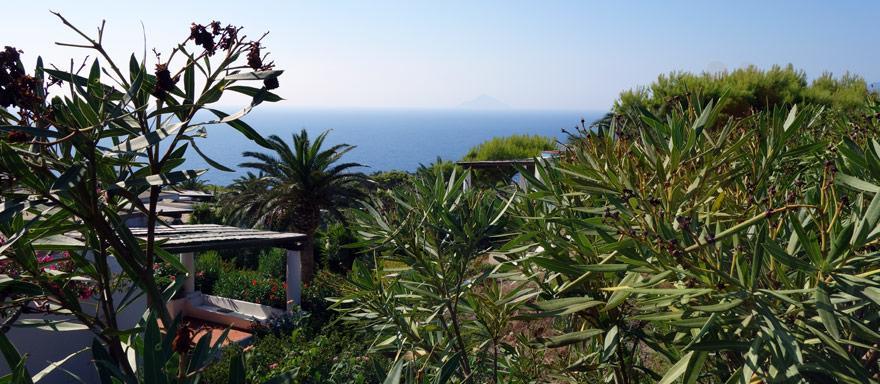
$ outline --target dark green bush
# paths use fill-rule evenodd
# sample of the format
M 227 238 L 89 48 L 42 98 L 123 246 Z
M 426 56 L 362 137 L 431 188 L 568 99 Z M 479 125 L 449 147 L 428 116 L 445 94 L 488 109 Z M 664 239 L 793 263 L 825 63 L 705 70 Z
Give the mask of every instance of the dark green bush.
M 214 291 L 215 295 L 233 299 L 241 300 L 279 308 L 286 308 L 286 296 L 284 284 L 277 279 L 272 278 L 268 278 L 256 271 L 242 270 L 228 270 L 223 272 L 214 287 Z
M 256 270 L 259 264 L 260 256 L 264 250 L 260 248 L 244 248 L 240 249 L 219 250 L 218 252 L 222 260 L 233 265 L 237 269 Z
M 426 165 L 421 163 L 415 173 L 415 177 L 431 177 L 437 171 L 441 172 L 444 176 L 448 178 L 454 170 L 458 175 L 464 170 L 454 162 L 449 160 L 444 160 L 438 156 L 434 163 Z
M 165 262 L 159 262 L 154 264 L 155 278 L 157 286 L 162 287 L 167 287 L 175 281 L 177 272 L 174 267 L 169 264 Z
M 331 302 L 326 298 L 337 297 L 343 296 L 343 289 L 346 283 L 345 278 L 332 272 L 325 270 L 321 270 L 315 276 L 314 280 L 303 289 L 302 300 L 302 309 L 310 313 L 313 320 L 325 323 L 335 318 L 337 312 L 330 309 Z
M 556 138 L 534 135 L 512 135 L 505 137 L 496 137 L 471 148 L 462 160 L 469 161 L 512 160 L 529 159 L 539 156 L 543 151 L 556 149 Z M 512 177 L 518 172 L 512 167 L 503 167 L 505 168 L 475 170 L 472 180 L 476 186 L 493 186 L 499 183 L 509 184 Z
M 767 70 L 751 66 L 727 72 L 694 74 L 686 72 L 677 72 L 661 75 L 649 86 L 622 92 L 613 109 L 618 113 L 626 113 L 641 107 L 657 111 L 662 115 L 674 109 L 691 105 L 706 105 L 709 100 L 717 100 L 727 92 L 727 98 L 722 110 L 723 114 L 736 117 L 744 117 L 759 111 L 769 111 L 776 107 L 789 107 L 794 104 L 807 104 L 820 105 L 837 112 L 854 113 L 866 105 L 866 100 L 872 98 L 876 100 L 877 96 L 868 94 L 866 81 L 862 78 L 848 73 L 836 78 L 828 72 L 808 83 L 805 72 L 790 65 L 784 67 L 774 66 Z
M 195 281 L 196 289 L 207 294 L 213 294 L 215 285 L 222 273 L 226 270 L 230 270 L 231 266 L 223 262 L 217 251 L 208 251 L 200 254 L 195 258 L 196 272 L 196 277 Z
M 345 279 L 341 276 L 326 270 L 323 270 L 318 272 L 311 283 L 303 290 L 301 306 L 303 310 L 309 312 L 310 316 L 308 320 L 311 329 L 318 330 L 336 318 L 337 312 L 331 309 L 332 302 L 328 301 L 327 298 L 340 297 L 343 295 L 343 290 L 346 283 Z
M 229 382 L 230 363 L 242 353 L 242 347 L 236 344 L 232 344 L 223 349 L 220 359 L 209 366 L 206 370 L 202 372 L 200 383 L 211 384 L 225 384 Z
M 296 329 L 288 340 L 281 340 L 270 335 L 271 340 L 262 339 L 254 348 L 254 357 L 248 363 L 252 370 L 249 374 L 253 382 L 264 382 L 270 379 L 282 378 L 294 383 L 378 383 L 383 381 L 389 363 L 380 356 L 368 356 L 365 351 L 369 341 L 358 338 L 351 333 L 335 332 L 309 337 L 303 332 Z M 279 358 L 278 350 L 286 353 Z M 262 367 L 275 367 L 267 371 Z M 273 351 L 262 351 L 269 348 Z
M 321 229 L 316 234 L 316 256 L 319 261 L 319 265 L 332 271 L 338 273 L 345 273 L 350 270 L 354 260 L 359 256 L 360 249 L 346 247 L 346 245 L 354 243 L 356 240 L 347 228 L 342 223 L 332 223 Z
M 271 248 L 261 252 L 258 257 L 257 271 L 263 275 L 269 277 L 284 279 L 286 274 L 286 252 L 284 249 L 276 248 Z
M 257 339 L 252 350 L 248 352 L 247 361 L 247 374 L 251 378 L 250 382 L 259 383 L 264 382 L 271 377 L 271 372 L 277 372 L 278 368 L 288 359 L 288 355 L 290 351 L 304 344 L 304 340 L 295 336 L 299 333 L 296 330 L 292 335 L 286 336 L 277 336 L 269 334 Z
M 542 151 L 556 149 L 556 141 L 554 138 L 537 135 L 513 135 L 505 137 L 496 137 L 482 143 L 470 149 L 462 160 L 469 161 L 506 160 L 523 159 L 532 158 L 540 155 Z
M 280 315 L 274 315 L 264 321 L 259 322 L 252 327 L 252 332 L 255 336 L 260 337 L 271 335 L 282 337 L 290 334 L 296 329 L 302 328 L 307 323 L 310 316 L 307 312 L 296 309 L 285 312 Z
M 377 172 L 370 176 L 371 180 L 374 182 L 373 187 L 375 189 L 383 189 L 388 190 L 408 186 L 412 183 L 412 175 L 407 172 L 395 170 L 390 171 Z
M 218 216 L 217 211 L 214 205 L 210 203 L 198 203 L 193 205 L 193 210 L 189 222 L 191 224 L 222 224 L 222 219 Z

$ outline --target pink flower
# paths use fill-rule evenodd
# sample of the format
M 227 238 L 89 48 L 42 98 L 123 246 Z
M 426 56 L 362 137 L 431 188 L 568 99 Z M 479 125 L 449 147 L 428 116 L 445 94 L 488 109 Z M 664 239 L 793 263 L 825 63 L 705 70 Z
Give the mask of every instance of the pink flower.
M 273 370 L 277 368 L 278 367 L 278 363 L 274 363 L 269 365 L 269 369 Z
M 90 298 L 94 295 L 94 291 L 92 287 L 87 285 L 80 290 L 79 294 L 79 298 L 83 300 L 89 299 Z
M 39 252 L 38 251 L 36 255 L 37 257 L 37 261 L 42 264 L 48 263 L 53 261 L 55 259 L 50 255 L 45 253 Z

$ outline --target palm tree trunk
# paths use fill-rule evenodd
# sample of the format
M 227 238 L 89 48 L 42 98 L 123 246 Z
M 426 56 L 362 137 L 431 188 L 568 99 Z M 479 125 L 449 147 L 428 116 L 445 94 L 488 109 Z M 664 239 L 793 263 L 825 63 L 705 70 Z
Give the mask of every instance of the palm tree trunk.
M 301 259 L 302 279 L 303 283 L 310 283 L 313 279 L 315 272 L 314 245 L 314 232 L 307 233 L 307 237 L 303 244 L 303 248 L 301 252 Z

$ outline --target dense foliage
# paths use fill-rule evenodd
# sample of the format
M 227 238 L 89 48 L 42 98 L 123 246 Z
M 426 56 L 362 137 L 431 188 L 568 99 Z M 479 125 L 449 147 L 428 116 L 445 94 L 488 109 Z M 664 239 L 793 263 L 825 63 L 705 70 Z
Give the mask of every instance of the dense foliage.
M 326 133 L 311 139 L 305 131 L 293 135 L 292 146 L 275 135 L 266 140 L 239 119 L 263 101 L 277 101 L 278 72 L 262 60 L 260 41 L 245 40 L 240 28 L 193 24 L 190 36 L 198 54 L 181 44 L 149 74 L 145 59 L 130 58 L 127 74 L 104 52 L 102 28 L 95 39 L 75 29 L 106 64 L 94 61 L 87 76 L 38 66 L 28 75 L 15 48 L 0 51 L 0 288 L 0 350 L 12 371 L 2 382 L 33 383 L 61 364 L 32 376 L 5 333 L 13 326 L 35 326 L 59 331 L 88 329 L 96 335 L 90 348 L 101 382 L 354 382 L 358 383 L 595 382 L 633 383 L 880 382 L 880 108 L 860 77 L 823 75 L 808 85 L 804 74 L 790 67 L 762 71 L 752 67 L 721 74 L 671 73 L 647 88 L 623 93 L 612 114 L 590 129 L 583 121 L 558 158 L 538 162 L 536 172 L 523 172 L 529 187 L 464 188 L 466 176 L 453 163 L 440 161 L 413 174 L 384 173 L 372 184 L 341 160 L 351 145 L 323 146 Z M 198 171 L 178 171 L 188 148 L 205 135 L 203 125 L 227 123 L 272 152 L 247 152 L 249 173 L 232 184 L 217 207 L 199 206 L 194 220 L 298 231 L 310 236 L 302 262 L 306 276 L 301 308 L 255 325 L 253 346 L 220 348 L 225 338 L 192 340 L 192 330 L 164 306 L 179 290 L 185 270 L 150 230 L 146 238 L 135 238 L 119 216 L 133 210 L 147 215 L 149 229 L 161 224 L 155 210 L 162 187 L 203 188 Z M 285 308 L 283 251 L 200 254 L 196 284 L 202 292 Z M 515 136 L 488 141 L 470 151 L 464 160 L 526 159 L 557 146 L 551 138 Z M 231 116 L 210 107 L 228 90 L 253 97 L 251 105 Z M 149 309 L 138 325 L 119 324 L 116 314 L 142 294 L 148 298 Z M 24 313 L 54 314 L 58 320 L 19 320 Z M 49 86 L 59 82 L 70 88 L 50 99 Z M 194 123 L 198 111 L 212 112 L 219 119 Z M 316 271 L 311 246 L 316 245 L 325 270 Z M 245 80 L 261 80 L 261 88 L 234 85 Z
M 341 143 L 324 149 L 324 143 L 328 130 L 311 140 L 306 130 L 292 135 L 292 147 L 277 135 L 270 136 L 267 140 L 271 153 L 245 152 L 244 156 L 254 160 L 240 165 L 258 171 L 259 175 L 250 173 L 233 184 L 222 202 L 227 218 L 232 222 L 302 233 L 308 235 L 302 254 L 303 281 L 310 282 L 315 272 L 314 247 L 314 237 L 322 222 L 322 211 L 338 219 L 343 219 L 342 209 L 354 206 L 364 195 L 366 179 L 362 173 L 351 172 L 361 164 L 341 162 L 343 156 L 355 147 Z
M 540 155 L 542 151 L 556 149 L 556 142 L 555 138 L 536 135 L 512 135 L 510 136 L 493 138 L 474 147 L 469 150 L 462 160 L 469 161 L 504 160 L 526 159 L 535 157 Z
M 180 277 L 185 270 L 177 259 L 161 249 L 153 230 L 158 225 L 157 202 L 161 188 L 196 177 L 205 170 L 178 170 L 190 148 L 201 155 L 196 142 L 207 135 L 205 126 L 225 123 L 261 145 L 269 145 L 250 126 L 239 120 L 261 102 L 281 100 L 268 90 L 277 88 L 280 72 L 261 53 L 261 39 L 249 40 L 241 28 L 216 22 L 205 25 L 193 24 L 180 43 L 162 56 L 157 49 L 154 64 L 148 68 L 146 54 L 120 62 L 106 54 L 103 24 L 94 37 L 83 32 L 56 14 L 83 42 L 75 44 L 61 44 L 86 49 L 95 55 L 92 61 L 66 71 L 47 66 L 38 58 L 33 73 L 26 72 L 17 49 L 7 46 L 0 56 L 0 168 L 14 188 L 2 190 L 0 213 L 0 255 L 14 273 L 0 275 L 4 321 L 0 338 L 0 349 L 14 373 L 3 380 L 27 383 L 47 375 L 57 364 L 33 377 L 4 333 L 12 326 L 25 326 L 20 315 L 36 311 L 58 316 L 36 325 L 59 330 L 90 330 L 96 337 L 91 349 L 102 382 L 195 382 L 224 339 L 211 346 L 206 338 L 193 347 L 190 329 L 170 317 L 165 303 L 179 289 L 182 279 L 166 287 L 157 284 L 154 267 L 161 260 L 171 265 Z M 140 324 L 121 324 L 116 314 L 144 294 L 150 307 Z M 247 107 L 230 115 L 213 106 L 228 91 L 253 98 Z M 123 222 L 122 215 L 135 212 L 146 216 L 149 230 L 145 238 L 137 239 Z M 66 270 L 48 268 L 37 251 L 65 254 Z M 88 284 L 94 294 L 82 295 L 82 284 Z M 212 167 L 228 169 L 206 157 Z M 159 333 L 158 320 L 167 327 L 164 334 Z M 256 81 L 260 88 L 242 84 Z M 202 121 L 204 115 L 217 118 Z M 150 196 L 142 202 L 141 193 Z
M 751 66 L 727 72 L 693 74 L 688 72 L 676 72 L 660 75 L 656 81 L 648 86 L 622 92 L 613 109 L 614 113 L 627 113 L 635 108 L 644 107 L 665 114 L 672 105 L 705 105 L 712 100 L 718 100 L 722 95 L 726 95 L 726 102 L 722 110 L 723 114 L 738 117 L 745 117 L 759 111 L 769 111 L 776 107 L 790 107 L 796 104 L 822 106 L 832 111 L 847 113 L 861 113 L 867 97 L 877 99 L 877 95 L 869 94 L 865 80 L 857 75 L 847 73 L 839 77 L 826 73 L 808 82 L 805 72 L 789 66 L 774 66 L 767 70 Z
M 375 352 L 396 351 L 395 372 L 409 382 L 432 380 L 565 381 L 684 382 L 876 382 L 880 377 L 877 349 L 880 339 L 880 254 L 876 245 L 880 234 L 880 158 L 875 105 L 861 112 L 871 118 L 848 134 L 820 117 L 821 108 L 779 108 L 738 119 L 726 119 L 723 100 L 671 109 L 662 117 L 644 109 L 637 120 L 613 120 L 609 127 L 572 141 L 562 159 L 540 165 L 526 196 L 505 192 L 495 197 L 482 196 L 479 204 L 456 183 L 417 183 L 416 196 L 400 197 L 397 208 L 377 210 L 361 219 L 358 232 L 373 248 L 373 267 L 357 266 L 351 278 L 356 288 L 345 308 L 349 320 L 381 334 Z M 511 331 L 528 329 L 527 323 L 538 323 L 546 332 L 510 338 Z M 486 217 L 507 217 L 506 231 L 496 232 Z M 485 209 L 513 199 L 507 213 Z M 541 368 L 533 371 L 521 370 L 523 360 Z

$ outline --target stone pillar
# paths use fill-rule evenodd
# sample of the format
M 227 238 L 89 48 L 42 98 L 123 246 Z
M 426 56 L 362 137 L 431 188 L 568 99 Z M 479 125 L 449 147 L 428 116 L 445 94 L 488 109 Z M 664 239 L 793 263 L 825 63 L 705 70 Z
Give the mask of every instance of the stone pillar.
M 301 302 L 301 252 L 298 250 L 292 250 L 288 249 L 286 254 L 287 256 L 286 286 L 287 309 L 290 310 L 294 304 L 298 306 Z
M 195 292 L 195 274 L 194 253 L 190 252 L 188 253 L 183 253 L 179 255 L 181 263 L 183 264 L 187 271 L 187 277 L 183 287 L 184 293 L 188 295 Z

